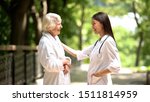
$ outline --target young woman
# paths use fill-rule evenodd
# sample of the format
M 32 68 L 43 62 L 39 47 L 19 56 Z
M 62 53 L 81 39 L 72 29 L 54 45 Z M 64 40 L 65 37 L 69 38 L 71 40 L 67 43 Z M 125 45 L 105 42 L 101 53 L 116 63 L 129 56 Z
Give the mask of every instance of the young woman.
M 99 35 L 99 39 L 92 45 L 86 48 L 81 51 L 75 50 L 69 47 L 64 44 L 62 44 L 65 50 L 66 51 L 70 54 L 75 57 L 77 57 L 78 60 L 82 60 L 86 58 L 90 58 L 89 68 L 88 71 L 87 80 L 89 85 L 112 85 L 112 80 L 110 74 L 113 73 L 118 73 L 121 67 L 119 55 L 115 40 L 110 22 L 109 18 L 107 14 L 103 12 L 99 12 L 95 14 L 94 14 L 92 18 L 92 27 L 95 33 Z

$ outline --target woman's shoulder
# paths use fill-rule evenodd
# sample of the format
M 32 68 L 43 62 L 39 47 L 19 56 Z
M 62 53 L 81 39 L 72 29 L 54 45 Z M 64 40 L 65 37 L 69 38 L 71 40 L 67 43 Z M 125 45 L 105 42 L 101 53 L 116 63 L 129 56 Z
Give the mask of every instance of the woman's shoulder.
M 114 39 L 112 38 L 114 37 L 109 36 L 106 41 L 106 44 L 109 44 L 116 45 L 116 43 Z
M 115 41 L 112 36 L 108 35 L 107 40 L 109 42 L 114 42 Z

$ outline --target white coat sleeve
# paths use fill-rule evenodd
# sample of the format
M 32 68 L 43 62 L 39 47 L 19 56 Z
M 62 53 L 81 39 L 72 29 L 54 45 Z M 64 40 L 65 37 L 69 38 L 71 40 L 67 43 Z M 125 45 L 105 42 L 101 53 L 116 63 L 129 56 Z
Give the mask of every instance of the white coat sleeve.
M 54 50 L 52 45 L 48 44 L 48 40 L 47 42 L 44 38 L 42 41 L 40 41 L 38 48 L 38 52 L 39 60 L 41 64 L 45 69 L 46 70 L 50 72 L 58 72 L 64 70 L 63 64 L 61 60 L 57 58 Z
M 75 53 L 77 53 L 77 60 L 82 60 L 89 57 L 92 50 L 93 50 L 93 46 L 95 45 L 92 45 L 80 51 L 79 50 Z
M 106 41 L 105 44 L 105 54 L 107 57 L 107 61 L 108 59 L 109 64 L 107 68 L 113 73 L 118 73 L 120 71 L 121 65 L 119 54 L 116 44 L 114 40 L 109 40 L 111 41 Z

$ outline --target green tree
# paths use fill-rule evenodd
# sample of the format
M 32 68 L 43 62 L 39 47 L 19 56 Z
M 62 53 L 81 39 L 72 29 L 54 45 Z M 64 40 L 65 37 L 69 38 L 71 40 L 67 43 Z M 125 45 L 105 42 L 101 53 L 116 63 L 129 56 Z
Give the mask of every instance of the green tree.
M 36 20 L 33 19 L 34 22 L 38 28 L 38 29 L 35 30 L 39 30 L 42 28 L 38 26 L 41 24 L 38 24 L 39 18 L 36 16 L 41 14 L 43 13 L 34 12 L 34 8 L 33 6 L 35 2 L 32 0 L 1 0 L 0 3 L 0 5 L 3 10 L 7 15 L 8 19 L 9 17 L 10 25 L 10 34 L 8 38 L 10 37 L 10 44 L 20 45 L 24 45 L 28 44 L 28 37 L 31 32 L 28 31 L 30 22 L 29 24 L 30 19 L 29 21 L 29 19 L 31 14 L 30 10 L 31 11 L 33 11 L 32 13 L 36 13 L 35 16 L 37 17 Z M 46 0 L 43 0 L 39 2 L 41 2 L 41 3 L 45 1 Z M 36 38 L 39 34 L 38 35 L 36 31 L 37 36 L 36 34 Z M 37 0 L 36 2 L 38 2 Z M 32 6 L 33 8 L 31 8 Z M 34 17 L 34 14 L 33 15 Z
M 149 5 L 150 7 L 150 1 L 148 0 L 135 0 L 133 3 L 135 18 L 138 26 L 136 31 L 136 35 L 137 37 L 135 38 L 139 40 L 139 43 L 137 49 L 137 56 L 135 65 L 137 66 L 140 65 L 149 65 L 150 57 L 150 52 L 149 54 L 150 48 L 148 45 L 150 44 L 149 38 L 150 38 L 149 32 L 150 34 L 150 20 L 149 22 L 150 16 L 150 10 Z M 137 15 L 138 13 L 138 17 Z M 140 62 L 141 60 L 141 64 Z
M 131 32 L 124 28 L 120 27 L 114 27 L 114 34 L 121 33 L 116 36 L 117 43 L 121 53 L 122 62 L 123 62 L 125 66 L 132 66 L 134 61 L 136 66 L 141 65 L 149 65 L 150 57 L 149 51 L 150 49 L 149 45 L 150 43 L 149 39 L 150 25 L 150 7 L 149 9 L 150 4 L 150 0 L 0 0 L 0 21 L 1 19 L 0 26 L 0 44 L 5 44 L 28 45 L 37 45 L 39 40 L 41 36 L 41 24 L 43 15 L 49 12 L 53 12 L 57 13 L 61 16 L 63 21 L 62 24 L 63 26 L 62 33 L 59 38 L 65 43 L 70 46 L 76 49 L 81 49 L 89 45 L 94 43 L 98 38 L 92 30 L 91 25 L 91 17 L 95 12 L 102 11 L 106 12 L 111 17 L 121 17 L 131 12 L 135 14 L 135 20 L 137 23 L 137 27 L 135 32 Z M 130 56 L 131 62 L 126 58 L 125 58 L 126 55 Z M 126 39 L 126 42 L 123 42 L 122 39 Z

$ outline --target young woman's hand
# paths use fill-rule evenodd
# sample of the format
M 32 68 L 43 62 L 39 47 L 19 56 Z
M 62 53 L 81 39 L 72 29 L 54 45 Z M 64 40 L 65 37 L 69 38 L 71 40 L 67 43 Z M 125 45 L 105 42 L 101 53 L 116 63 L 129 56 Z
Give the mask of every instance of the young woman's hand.
M 100 72 L 96 72 L 92 74 L 91 75 L 91 76 L 100 77 L 101 77 L 101 76 Z

